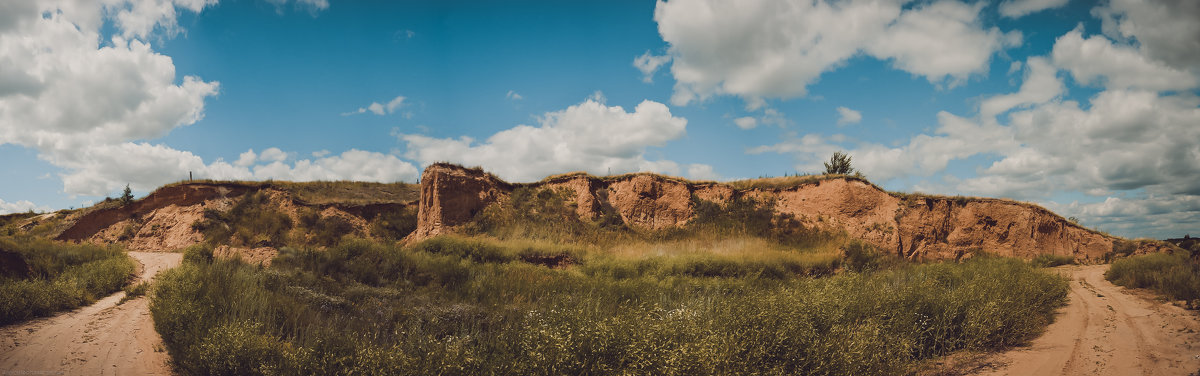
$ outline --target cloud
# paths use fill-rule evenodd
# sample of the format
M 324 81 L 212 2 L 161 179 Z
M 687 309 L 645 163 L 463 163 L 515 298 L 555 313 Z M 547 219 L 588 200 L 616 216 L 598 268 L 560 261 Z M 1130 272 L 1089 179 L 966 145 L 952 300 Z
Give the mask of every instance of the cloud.
M 1200 21 L 1200 2 L 1185 0 L 1110 0 L 1092 10 L 1092 14 L 1101 19 L 1104 34 L 1116 40 L 1123 41 L 1136 40 L 1140 50 L 1149 58 L 1163 62 L 1176 69 L 1189 70 L 1195 73 L 1200 67 Z
M 381 116 L 395 113 L 397 109 L 401 108 L 404 104 L 406 97 L 402 96 L 398 96 L 385 104 L 377 102 L 373 102 L 365 107 L 361 107 L 354 111 L 342 113 L 341 116 L 347 116 L 361 114 L 368 112 Z M 405 116 L 411 118 L 410 114 Z
M 1188 234 L 1194 236 L 1199 231 L 1195 224 L 1200 223 L 1200 196 L 1146 195 L 1138 195 L 1130 197 L 1108 197 L 1104 201 L 1095 203 L 1080 203 L 1076 201 L 1065 205 L 1053 202 L 1047 203 L 1047 207 L 1061 214 L 1080 218 L 1083 225 L 1112 233 L 1123 234 L 1132 237 L 1148 237 L 1160 239 L 1181 237 Z
M 240 154 L 238 159 L 234 163 L 235 166 L 243 167 L 247 167 L 252 165 L 256 162 L 257 158 L 257 154 L 251 148 L 249 150 Z
M 38 157 L 61 169 L 65 194 L 100 196 L 129 185 L 141 191 L 186 178 L 189 171 L 199 178 L 226 179 L 356 179 L 377 181 L 416 180 L 416 168 L 395 156 L 352 149 L 336 156 L 284 163 L 289 153 L 271 147 L 256 155 L 252 149 L 240 154 L 233 165 L 220 159 L 208 164 L 192 153 L 145 141 L 162 137 L 176 128 L 196 123 L 204 117 L 205 100 L 218 94 L 219 84 L 193 76 L 177 77 L 172 59 L 154 51 L 144 39 L 159 31 L 170 37 L 176 30 L 176 8 L 198 11 L 216 2 L 205 0 L 143 0 L 139 1 L 73 2 L 5 2 L 0 20 L 0 98 L 0 144 L 15 144 L 38 150 Z M 387 113 L 403 105 L 403 96 L 378 106 Z M 114 24 L 114 36 L 103 42 L 99 30 L 107 22 Z M 24 202 L 7 203 L 6 209 L 30 206 Z M 326 2 L 307 2 L 314 7 L 328 7 Z
M 1049 9 L 1058 8 L 1066 5 L 1070 0 L 1006 0 L 1000 3 L 998 10 L 1002 16 L 1010 18 L 1017 18 L 1034 13 Z
M 744 130 L 754 129 L 758 124 L 757 120 L 753 117 L 746 116 L 748 117 L 741 117 L 734 119 L 735 125 Z
M 520 100 L 524 97 L 514 91 L 513 90 L 509 90 L 505 95 L 507 99 L 514 100 Z
M 671 60 L 671 56 L 657 56 L 651 55 L 650 51 L 646 51 L 644 54 L 634 59 L 633 66 L 643 73 L 643 82 L 648 83 L 652 83 L 654 74 L 659 68 L 667 63 Z
M 8 202 L 0 198 L 0 215 L 32 211 L 39 212 L 45 212 L 50 210 L 50 208 L 43 206 L 39 206 L 27 200 L 22 200 L 14 202 Z
M 1009 94 L 993 96 L 982 101 L 980 107 L 980 116 L 984 119 L 992 119 L 1009 110 L 1020 106 L 1044 103 L 1056 98 L 1066 91 L 1064 84 L 1057 76 L 1058 69 L 1043 57 L 1031 57 L 1025 65 L 1026 71 L 1023 82 L 1018 92 Z
M 127 142 L 90 148 L 78 155 L 58 156 L 50 162 L 66 170 L 60 176 L 64 183 L 64 192 L 73 195 L 101 196 L 129 184 L 136 190 L 150 190 L 165 184 L 185 179 L 191 171 L 195 178 L 225 180 L 272 179 L 296 181 L 329 180 L 351 180 L 384 182 L 415 181 L 418 175 L 416 167 L 392 155 L 353 149 L 334 156 L 297 160 L 290 164 L 284 162 L 287 153 L 275 148 L 265 149 L 261 158 L 253 158 L 253 150 L 242 153 L 237 162 L 231 164 L 221 160 L 207 163 L 193 153 L 155 144 Z
M 1150 59 L 1133 47 L 1116 45 L 1106 38 L 1098 35 L 1084 39 L 1079 28 L 1057 38 L 1052 54 L 1055 64 L 1070 71 L 1075 80 L 1083 84 L 1103 83 L 1105 87 L 1119 89 L 1131 88 L 1161 91 L 1166 90 L 1186 90 L 1196 87 L 1198 82 L 1196 75 L 1189 72 L 1171 67 L 1162 62 Z
M 705 164 L 692 164 L 687 167 L 687 174 L 690 179 L 699 180 L 720 180 L 721 176 L 715 172 L 713 166 Z
M 321 11 L 329 8 L 329 4 L 328 0 L 294 0 L 295 7 L 299 9 L 304 9 L 314 16 Z M 293 0 L 265 0 L 268 2 L 276 6 L 276 12 L 282 14 L 284 8 L 289 2 L 293 2 Z
M 944 0 L 905 9 L 901 0 L 852 0 L 839 2 L 800 0 L 752 0 L 733 2 L 714 0 L 676 0 L 657 4 L 655 15 L 661 37 L 670 44 L 667 54 L 671 61 L 670 70 L 676 81 L 671 103 L 681 105 L 723 94 L 736 95 L 751 103 L 765 97 L 785 98 L 807 95 L 806 87 L 823 73 L 836 68 L 850 58 L 862 53 L 891 62 L 893 67 L 924 77 L 932 83 L 955 85 L 964 81 L 971 75 L 986 72 L 992 54 L 1020 43 L 1020 32 L 1003 33 L 996 27 L 985 29 L 977 19 L 984 4 L 968 5 L 950 0 Z M 634 61 L 645 73 L 658 67 L 648 53 Z
M 480 143 L 469 137 L 457 138 L 435 138 L 421 135 L 403 134 L 398 136 L 407 146 L 406 157 L 426 165 L 439 161 L 448 161 L 473 166 L 480 166 L 510 181 L 533 181 L 551 174 L 582 170 L 597 174 L 651 171 L 678 175 L 680 165 L 668 160 L 651 161 L 646 156 L 647 149 L 684 136 L 687 122 L 684 118 L 672 116 L 667 106 L 657 102 L 647 100 L 640 103 L 630 112 L 619 106 L 606 106 L 601 98 L 593 97 L 563 110 L 544 114 L 540 117 L 538 126 L 522 125 L 498 132 Z
M 205 100 L 218 94 L 219 83 L 206 81 L 194 76 L 184 76 L 177 85 L 177 78 L 172 58 L 156 53 L 146 42 L 117 35 L 102 45 L 99 30 L 104 15 L 118 17 L 122 11 L 132 14 L 169 14 L 156 7 L 173 6 L 166 2 L 144 1 L 135 3 L 115 2 L 103 4 L 90 2 L 39 4 L 35 12 L 18 15 L 19 20 L 0 33 L 0 82 L 21 82 L 15 89 L 0 90 L 0 143 L 10 143 L 38 149 L 40 158 L 52 161 L 64 159 L 63 155 L 85 153 L 89 148 L 128 141 L 158 138 L 178 127 L 190 125 L 203 118 Z M 141 36 L 144 30 L 130 24 L 120 24 L 116 31 Z M 181 2 L 198 9 L 208 2 Z
M 836 109 L 839 114 L 839 118 L 837 122 L 837 126 L 841 126 L 849 124 L 854 124 L 858 123 L 862 120 L 862 116 L 860 112 L 850 109 L 846 107 L 839 107 Z

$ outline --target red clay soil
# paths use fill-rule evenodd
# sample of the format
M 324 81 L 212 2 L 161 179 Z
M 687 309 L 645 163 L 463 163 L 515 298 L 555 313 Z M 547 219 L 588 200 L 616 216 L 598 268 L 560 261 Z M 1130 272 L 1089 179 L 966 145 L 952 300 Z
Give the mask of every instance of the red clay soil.
M 562 175 L 535 183 L 518 185 L 505 182 L 479 169 L 469 169 L 449 164 L 433 164 L 423 172 L 417 230 L 406 240 L 414 241 L 454 231 L 455 227 L 466 223 L 490 204 L 505 201 L 513 189 L 521 186 L 570 190 L 582 220 L 595 219 L 601 205 L 612 205 L 627 225 L 645 229 L 663 229 L 685 225 L 694 216 L 692 196 L 717 203 L 743 197 L 773 201 L 777 213 L 793 216 L 806 225 L 845 231 L 850 235 L 910 259 L 921 260 L 959 259 L 980 251 L 1027 259 L 1043 254 L 1070 255 L 1083 262 L 1099 262 L 1112 248 L 1117 238 L 1080 227 L 1045 209 L 1032 204 L 1000 199 L 893 195 L 859 179 L 838 177 L 782 188 L 756 188 L 739 190 L 723 184 L 690 182 L 686 180 L 644 173 L 602 178 L 583 174 Z

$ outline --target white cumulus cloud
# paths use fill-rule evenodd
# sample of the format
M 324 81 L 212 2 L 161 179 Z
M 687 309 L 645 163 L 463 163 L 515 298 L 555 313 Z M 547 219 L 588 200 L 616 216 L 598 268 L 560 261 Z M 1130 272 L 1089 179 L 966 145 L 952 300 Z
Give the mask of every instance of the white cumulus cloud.
M 422 135 L 406 134 L 398 136 L 407 146 L 406 157 L 426 165 L 440 161 L 448 161 L 471 166 L 480 166 L 506 179 L 514 181 L 533 181 L 551 174 L 582 170 L 597 174 L 651 171 L 678 175 L 681 166 L 669 160 L 651 160 L 646 157 L 647 148 L 657 146 L 684 136 L 687 122 L 684 118 L 672 116 L 666 105 L 648 100 L 641 102 L 630 112 L 621 107 L 605 105 L 598 95 L 586 100 L 563 110 L 544 114 L 536 126 L 520 125 L 497 133 L 480 142 L 468 137 L 457 138 L 435 138 Z
M 1196 87 L 1198 82 L 1196 75 L 1184 70 L 1176 69 L 1162 62 L 1148 58 L 1136 49 L 1128 46 L 1114 45 L 1107 37 L 1096 35 L 1084 39 L 1078 28 L 1058 38 L 1054 46 L 1052 55 L 1056 64 L 1070 71 L 1075 80 L 1085 84 L 1102 82 L 1106 87 L 1119 89 L 1132 88 L 1155 90 L 1184 90 Z
M 766 97 L 793 97 L 806 95 L 808 86 L 824 72 L 834 69 L 853 56 L 864 53 L 883 60 L 890 60 L 895 68 L 919 75 L 936 84 L 957 85 L 973 74 L 985 73 L 993 53 L 1020 43 L 1020 32 L 1003 33 L 997 27 L 985 28 L 978 19 L 984 3 L 969 5 L 950 0 L 944 0 L 904 9 L 905 0 L 850 0 L 846 1 L 806 0 L 750 0 L 733 2 L 717 0 L 675 0 L 658 3 L 655 14 L 661 37 L 670 44 L 666 58 L 655 60 L 647 53 L 634 62 L 645 74 L 670 60 L 670 70 L 676 81 L 672 104 L 683 105 L 719 94 L 737 95 L 752 104 Z
M 836 125 L 843 126 L 841 125 L 855 124 L 861 122 L 862 116 L 860 112 L 846 107 L 839 107 L 836 109 L 839 114 L 839 118 Z
M 45 212 L 50 210 L 50 208 L 43 206 L 39 206 L 28 200 L 21 200 L 13 202 L 8 202 L 0 198 L 0 215 L 32 211 L 39 212 Z

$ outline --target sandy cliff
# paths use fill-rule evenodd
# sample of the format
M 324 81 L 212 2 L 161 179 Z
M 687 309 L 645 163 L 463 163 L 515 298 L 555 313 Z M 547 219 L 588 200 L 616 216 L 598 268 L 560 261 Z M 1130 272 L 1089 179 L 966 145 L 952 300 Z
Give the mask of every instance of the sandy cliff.
M 1083 261 L 1096 261 L 1112 250 L 1116 238 L 1080 227 L 1039 206 L 1009 200 L 893 194 L 856 178 L 837 177 L 784 187 L 736 189 L 726 184 L 695 182 L 652 174 L 633 174 L 603 178 L 582 174 L 563 175 L 528 184 L 510 184 L 478 169 L 468 169 L 448 164 L 434 164 L 425 169 L 422 180 L 418 227 L 409 240 L 417 240 L 453 231 L 455 227 L 466 223 L 491 203 L 504 201 L 515 187 L 526 186 L 569 190 L 575 202 L 577 213 L 582 220 L 596 219 L 602 205 L 611 205 L 628 226 L 646 229 L 662 229 L 686 225 L 694 214 L 692 197 L 722 203 L 735 198 L 749 198 L 772 201 L 777 213 L 790 215 L 808 225 L 846 231 L 850 235 L 907 258 L 921 260 L 955 259 L 980 251 L 1028 259 L 1041 254 L 1072 255 Z

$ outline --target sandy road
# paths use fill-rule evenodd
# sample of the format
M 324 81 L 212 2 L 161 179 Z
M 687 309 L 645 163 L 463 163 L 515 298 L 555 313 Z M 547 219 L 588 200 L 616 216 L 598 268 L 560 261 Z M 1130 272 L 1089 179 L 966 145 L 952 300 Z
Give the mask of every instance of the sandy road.
M 163 351 L 161 338 L 154 329 L 148 306 L 148 298 L 142 297 L 117 305 L 126 294 L 122 291 L 99 300 L 92 305 L 50 317 L 0 329 L 0 375 L 138 375 L 169 374 L 168 355 Z M 142 265 L 139 279 L 148 280 L 163 270 L 179 265 L 183 254 L 172 253 L 128 252 Z
M 979 375 L 1189 375 L 1200 371 L 1200 322 L 1197 315 L 1176 306 L 1151 300 L 1109 283 L 1103 276 L 1109 265 L 1062 267 L 1061 272 L 1071 276 L 1069 302 L 1045 334 L 1034 341 L 1031 346 L 1003 353 L 991 360 L 1000 367 L 983 370 Z

